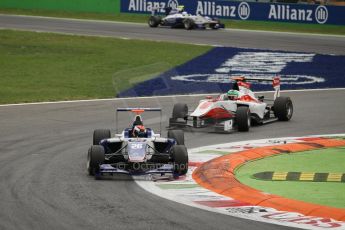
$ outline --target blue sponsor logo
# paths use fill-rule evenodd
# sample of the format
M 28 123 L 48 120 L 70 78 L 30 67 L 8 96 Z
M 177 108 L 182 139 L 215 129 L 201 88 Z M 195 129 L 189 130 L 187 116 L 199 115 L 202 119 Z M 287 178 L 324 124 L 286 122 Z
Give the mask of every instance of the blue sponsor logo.
M 320 24 L 323 24 L 327 22 L 328 16 L 328 11 L 326 7 L 321 5 L 317 7 L 315 11 L 315 17 L 316 21 Z
M 258 77 L 271 79 L 276 76 L 280 76 L 282 90 L 287 89 L 300 89 L 323 88 L 345 87 L 345 81 L 341 78 L 345 70 L 345 56 L 323 55 L 310 53 L 288 52 L 220 47 L 216 47 L 207 53 L 184 64 L 168 71 L 153 79 L 139 84 L 132 88 L 119 94 L 120 97 L 137 96 L 169 95 L 176 94 L 205 93 L 219 93 L 227 91 L 230 87 L 231 81 L 231 77 L 237 76 Z M 272 86 L 270 82 L 252 85 L 254 90 L 272 90 Z
M 248 3 L 246 2 L 241 2 L 238 7 L 238 15 L 240 19 L 245 20 L 249 18 L 250 14 L 250 7 Z
M 178 1 L 176 0 L 169 0 L 167 3 L 167 7 L 172 7 L 170 8 L 176 9 L 179 5 Z

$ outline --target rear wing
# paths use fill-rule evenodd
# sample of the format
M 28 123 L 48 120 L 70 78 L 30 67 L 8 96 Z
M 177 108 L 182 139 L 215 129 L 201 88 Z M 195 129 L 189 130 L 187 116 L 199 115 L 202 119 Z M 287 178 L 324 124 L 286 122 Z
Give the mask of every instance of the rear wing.
M 164 7 L 166 8 L 158 7 L 152 7 L 151 15 L 154 16 L 159 14 L 163 14 L 162 13 L 166 15 L 166 16 L 169 15 L 169 14 L 172 9 L 172 7 Z
M 251 87 L 250 86 L 250 84 L 246 82 L 272 82 L 272 87 L 273 87 L 275 91 L 274 95 L 274 99 L 275 99 L 280 96 L 280 77 L 278 76 L 274 77 L 270 79 L 268 78 L 250 77 L 245 77 L 239 76 L 241 77 L 232 77 L 232 81 L 233 79 L 238 85 L 239 86 L 243 86 L 247 88 Z
M 117 108 L 116 110 L 117 112 L 132 111 L 130 112 L 143 111 L 141 112 L 150 111 L 160 112 L 163 110 L 160 108 L 143 108 L 139 107 L 137 108 Z
M 162 8 L 157 7 L 153 7 L 151 11 L 151 16 L 154 16 L 158 14 L 158 11 Z
M 118 133 L 118 112 L 131 112 L 137 114 L 135 115 L 139 115 L 145 112 L 160 112 L 160 129 L 159 133 L 161 133 L 162 127 L 162 109 L 160 108 L 153 108 L 135 107 L 129 107 L 125 108 L 117 108 L 116 111 L 116 133 Z
M 168 15 L 172 12 L 172 14 L 173 14 L 184 11 L 184 5 L 176 5 L 178 6 L 170 7 L 172 6 L 164 7 L 152 7 L 151 15 L 154 16 L 158 14 L 159 13 L 163 13 L 167 16 Z

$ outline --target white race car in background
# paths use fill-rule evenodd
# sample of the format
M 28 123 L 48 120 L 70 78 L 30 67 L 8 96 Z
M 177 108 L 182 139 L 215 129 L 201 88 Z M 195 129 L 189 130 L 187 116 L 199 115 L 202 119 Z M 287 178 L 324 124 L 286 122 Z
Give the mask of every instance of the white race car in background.
M 184 28 L 188 30 L 197 29 L 195 28 L 204 29 L 209 28 L 214 29 L 225 28 L 224 24 L 221 24 L 219 20 L 215 18 L 211 18 L 207 16 L 193 15 L 189 14 L 185 11 L 183 6 L 179 6 L 178 8 L 174 9 L 170 7 L 164 8 L 166 16 L 162 17 L 156 14 L 156 8 L 152 13 L 148 21 L 149 27 L 168 26 L 174 28 Z
M 217 131 L 229 132 L 233 130 L 244 131 L 248 131 L 252 123 L 253 124 L 263 124 L 279 120 L 282 121 L 289 121 L 293 114 L 293 104 L 290 97 L 280 97 L 280 78 L 276 77 L 272 79 L 236 77 L 237 78 L 233 78 L 234 82 L 232 90 L 238 92 L 239 96 L 234 100 L 230 100 L 227 94 L 221 94 L 215 98 L 209 95 L 206 99 L 200 100 L 199 104 L 195 110 L 191 113 L 188 112 L 188 107 L 186 104 L 180 103 L 175 104 L 173 109 L 172 116 L 169 120 L 169 127 L 174 128 L 178 127 L 181 128 L 185 127 L 200 128 L 212 128 Z M 263 95 L 256 98 L 255 94 L 250 89 L 250 83 L 247 81 L 272 81 L 273 88 L 275 89 L 274 98 L 272 99 L 265 99 Z

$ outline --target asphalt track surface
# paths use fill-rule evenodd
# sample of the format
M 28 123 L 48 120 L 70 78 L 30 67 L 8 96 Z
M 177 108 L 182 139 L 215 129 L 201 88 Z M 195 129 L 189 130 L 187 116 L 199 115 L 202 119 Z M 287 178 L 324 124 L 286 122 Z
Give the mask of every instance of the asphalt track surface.
M 13 28 L 26 30 L 55 32 L 88 35 L 105 36 L 151 40 L 167 41 L 196 44 L 221 45 L 225 46 L 249 48 L 258 48 L 262 49 L 306 52 L 310 52 L 324 54 L 345 54 L 345 36 L 337 36 L 315 35 L 287 33 L 248 31 L 238 30 L 220 30 L 216 31 L 210 30 L 197 30 L 187 31 L 183 29 L 157 28 L 149 28 L 147 24 L 122 23 L 110 22 L 60 19 L 26 16 L 13 16 L 0 14 L 0 28 Z
M 148 229 L 237 229 L 241 230 L 262 229 L 289 229 L 291 228 L 246 220 L 197 209 L 157 197 L 143 190 L 130 180 L 122 179 L 113 179 L 98 181 L 86 175 L 86 152 L 91 143 L 92 131 L 97 128 L 114 128 L 114 107 L 135 106 L 162 107 L 165 114 L 170 114 L 173 104 L 177 102 L 186 102 L 191 106 L 196 104 L 200 97 L 166 97 L 150 99 L 132 99 L 107 101 L 84 102 L 0 107 L 0 229 Z M 345 90 L 334 90 L 285 93 L 293 98 L 295 106 L 294 118 L 289 122 L 278 122 L 264 126 L 254 127 L 247 133 L 222 134 L 190 132 L 186 134 L 186 143 L 189 148 L 232 141 L 331 133 L 344 133 L 345 125 L 343 117 L 345 110 Z M 68 27 L 69 24 L 80 23 L 61 20 L 42 20 L 45 26 L 36 21 L 14 17 L 21 29 L 47 28 L 45 30 L 87 34 L 92 26 L 98 27 L 94 35 L 108 35 L 116 32 L 110 31 L 116 23 L 104 23 L 105 28 L 103 34 L 99 23 L 90 22 L 89 26 L 82 23 L 88 29 Z M 159 129 L 159 119 L 155 114 L 145 121 L 146 125 L 155 129 Z M 131 122 L 127 116 L 120 116 L 121 129 Z M 328 52 L 337 51 L 341 45 L 336 43 Z M 313 52 L 325 52 L 326 47 L 321 46 Z M 7 19 L 1 16 L 0 23 L 2 28 Z M 139 32 L 127 32 L 138 37 Z M 300 50 L 311 49 L 301 45 Z M 168 117 L 164 117 L 164 128 Z M 325 39 L 338 39 L 327 36 Z M 290 49 L 286 46 L 280 49 Z M 129 28 L 123 24 L 122 28 Z M 254 41 L 252 46 L 256 46 Z
M 198 97 L 167 97 L 154 99 L 133 99 L 109 101 L 82 102 L 55 104 L 0 107 L 0 229 L 166 229 L 241 229 L 245 230 L 258 229 L 289 229 L 289 228 L 241 219 L 197 209 L 157 197 L 141 189 L 132 180 L 114 179 L 97 181 L 86 174 L 86 152 L 91 143 L 93 130 L 97 128 L 114 128 L 114 107 L 133 106 L 147 106 L 162 107 L 165 114 L 170 114 L 174 102 L 186 102 L 191 106 L 198 102 Z M 262 126 L 254 127 L 247 133 L 220 134 L 191 132 L 186 134 L 186 143 L 189 148 L 212 144 L 234 141 L 315 134 L 344 133 L 345 123 L 343 116 L 345 112 L 345 90 L 336 90 L 332 91 L 317 91 L 286 93 L 291 96 L 295 104 L 295 112 L 291 122 L 278 122 Z M 147 125 L 159 130 L 159 120 L 157 115 L 150 115 L 150 119 L 145 120 Z M 129 117 L 126 115 L 119 118 L 122 128 L 130 123 Z

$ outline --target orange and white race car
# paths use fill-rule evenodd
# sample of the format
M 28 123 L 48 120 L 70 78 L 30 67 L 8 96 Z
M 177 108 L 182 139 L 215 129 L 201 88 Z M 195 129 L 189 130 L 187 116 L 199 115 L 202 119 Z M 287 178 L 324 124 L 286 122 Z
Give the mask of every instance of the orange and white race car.
M 220 131 L 229 132 L 234 130 L 243 131 L 248 131 L 252 124 L 263 124 L 279 120 L 282 121 L 289 121 L 293 114 L 293 105 L 292 100 L 288 97 L 280 96 L 280 77 L 275 77 L 271 79 L 263 78 L 235 77 L 231 79 L 234 81 L 231 89 L 226 93 L 221 94 L 216 97 L 207 96 L 206 99 L 200 100 L 199 104 L 195 110 L 190 113 L 186 104 L 180 103 L 175 104 L 173 108 L 172 116 L 169 120 L 169 128 L 183 127 L 204 128 L 212 128 L 216 131 Z M 273 99 L 267 99 L 262 96 L 256 97 L 254 93 L 250 88 L 252 82 L 262 82 L 264 81 L 271 81 L 272 85 L 275 90 Z

